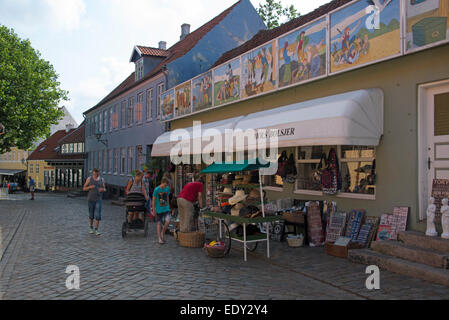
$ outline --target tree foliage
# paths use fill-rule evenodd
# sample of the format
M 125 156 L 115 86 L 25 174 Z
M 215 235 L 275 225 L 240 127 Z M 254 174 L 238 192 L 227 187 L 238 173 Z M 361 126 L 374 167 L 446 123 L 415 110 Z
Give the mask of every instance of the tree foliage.
M 0 122 L 5 126 L 5 133 L 0 136 L 0 153 L 7 152 L 14 146 L 26 150 L 31 148 L 34 142 L 41 138 L 47 137 L 50 133 L 51 125 L 56 124 L 63 116 L 63 112 L 59 110 L 58 106 L 60 102 L 67 99 L 67 92 L 60 89 L 57 75 L 53 67 L 49 62 L 42 59 L 40 53 L 32 48 L 30 41 L 20 39 L 13 29 L 0 25 Z
M 299 12 L 293 5 L 282 7 L 281 1 L 271 0 L 265 0 L 264 4 L 260 3 L 257 11 L 267 26 L 268 29 L 272 29 L 278 27 L 282 23 L 291 20 L 300 16 Z

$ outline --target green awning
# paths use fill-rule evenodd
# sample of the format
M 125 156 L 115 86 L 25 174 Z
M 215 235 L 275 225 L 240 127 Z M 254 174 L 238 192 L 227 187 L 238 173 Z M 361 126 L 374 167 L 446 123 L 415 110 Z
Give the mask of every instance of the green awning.
M 205 174 L 222 173 L 249 171 L 258 170 L 261 168 L 268 168 L 270 165 L 270 163 L 263 165 L 259 163 L 259 161 L 250 160 L 246 160 L 243 162 L 221 163 L 215 163 L 211 165 L 201 172 Z

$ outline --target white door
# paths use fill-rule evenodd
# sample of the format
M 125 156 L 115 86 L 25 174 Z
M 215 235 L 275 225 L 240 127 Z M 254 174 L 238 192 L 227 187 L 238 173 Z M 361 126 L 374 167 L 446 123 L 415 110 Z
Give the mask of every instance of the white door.
M 439 86 L 428 90 L 427 98 L 427 140 L 427 188 L 427 199 L 429 198 L 432 190 L 432 185 L 433 179 L 449 179 L 449 85 Z

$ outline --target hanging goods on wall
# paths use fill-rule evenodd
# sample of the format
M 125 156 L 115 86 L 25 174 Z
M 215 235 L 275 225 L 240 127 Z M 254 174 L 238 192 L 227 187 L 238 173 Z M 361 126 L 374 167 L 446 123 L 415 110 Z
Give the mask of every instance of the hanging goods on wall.
M 295 183 L 297 175 L 297 170 L 293 153 L 291 153 L 287 161 L 287 163 L 285 167 L 285 177 L 283 180 L 288 183 L 292 184 Z
M 285 172 L 286 166 L 288 162 L 287 152 L 285 151 L 283 151 L 279 159 L 278 160 L 278 169 L 276 175 L 280 176 L 280 177 L 284 178 L 286 174 Z
M 320 162 L 316 168 L 312 172 L 312 179 L 315 183 L 320 184 L 322 179 L 321 177 L 325 166 L 327 166 L 326 160 L 326 156 L 323 152 L 321 155 Z M 323 165 L 323 160 L 324 162 L 324 167 Z
M 342 183 L 341 175 L 340 173 L 338 160 L 336 152 L 334 148 L 332 148 L 329 153 L 327 164 L 327 166 L 324 170 L 321 175 L 321 180 L 322 190 L 324 194 L 328 194 L 335 195 L 340 189 L 341 191 Z

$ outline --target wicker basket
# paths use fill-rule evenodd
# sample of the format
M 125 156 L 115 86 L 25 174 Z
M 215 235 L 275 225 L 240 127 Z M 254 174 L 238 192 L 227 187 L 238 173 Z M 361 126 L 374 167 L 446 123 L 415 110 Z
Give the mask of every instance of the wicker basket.
M 290 248 L 291 247 L 302 247 L 304 242 L 304 238 L 287 238 L 287 242 Z
M 207 256 L 214 258 L 223 258 L 225 255 L 226 250 L 226 246 L 210 246 L 206 244 L 204 246 L 204 251 L 206 252 Z
M 178 232 L 178 239 L 180 246 L 184 247 L 193 248 L 202 248 L 204 244 L 205 240 L 205 234 L 202 232 L 192 232 L 190 233 Z

